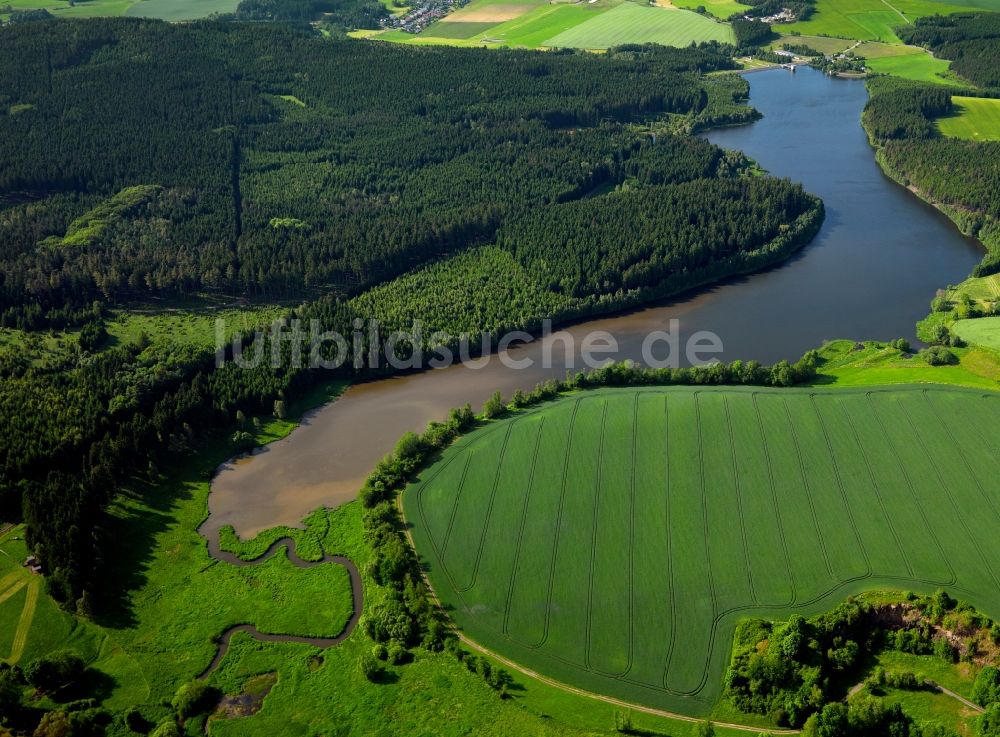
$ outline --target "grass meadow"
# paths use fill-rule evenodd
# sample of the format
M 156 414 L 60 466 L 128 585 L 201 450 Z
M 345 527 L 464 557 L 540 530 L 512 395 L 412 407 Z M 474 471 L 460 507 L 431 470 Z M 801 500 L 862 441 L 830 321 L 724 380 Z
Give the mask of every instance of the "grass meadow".
M 694 10 L 699 7 L 703 7 L 714 16 L 723 20 L 727 19 L 733 15 L 747 10 L 750 6 L 740 3 L 735 0 L 670 0 L 670 4 L 676 7 L 685 9 Z
M 993 615 L 1000 613 L 1000 556 L 990 549 L 1000 505 L 987 491 L 1000 469 L 1000 448 L 981 430 L 1000 421 L 1000 395 L 975 391 L 910 387 L 856 390 L 627 389 L 598 391 L 570 397 L 474 432 L 455 445 L 404 494 L 405 510 L 433 584 L 460 627 L 482 644 L 535 670 L 578 687 L 652 706 L 698 715 L 708 713 L 717 699 L 735 620 L 745 616 L 777 617 L 822 611 L 846 595 L 876 588 L 952 589 Z
M 952 326 L 952 330 L 961 338 L 968 343 L 983 346 L 1000 352 L 1000 317 L 985 317 L 981 318 L 960 320 Z
M 956 109 L 955 113 L 949 116 L 937 119 L 938 130 L 945 136 L 978 141 L 1000 141 L 1000 99 L 953 96 L 952 102 Z
M 77 0 L 71 5 L 69 0 L 4 0 L 0 5 L 9 5 L 14 9 L 27 9 L 44 8 L 57 17 L 88 17 L 128 15 L 155 18 L 170 21 L 192 20 L 205 17 L 217 13 L 229 13 L 234 12 L 239 0 Z
M 125 15 L 153 18 L 169 21 L 182 21 L 208 17 L 213 14 L 231 13 L 235 11 L 239 0 L 139 0 L 126 11 Z
M 116 16 L 123 15 L 136 0 L 80 0 L 72 5 L 66 0 L 4 0 L 0 6 L 9 6 L 14 10 L 19 10 L 43 8 L 55 16 L 68 18 L 81 17 Z M 6 17 L 6 14 L 0 14 L 0 17 Z
M 786 44 L 794 45 L 801 44 L 810 47 L 810 48 L 823 54 L 833 54 L 840 53 L 857 43 L 850 39 L 820 36 L 804 36 L 781 36 L 772 46 L 773 48 L 780 49 Z
M 884 56 L 869 59 L 867 65 L 873 72 L 891 75 L 913 80 L 943 84 L 955 84 L 955 78 L 949 71 L 950 61 L 939 59 L 924 51 L 915 53 L 895 56 Z

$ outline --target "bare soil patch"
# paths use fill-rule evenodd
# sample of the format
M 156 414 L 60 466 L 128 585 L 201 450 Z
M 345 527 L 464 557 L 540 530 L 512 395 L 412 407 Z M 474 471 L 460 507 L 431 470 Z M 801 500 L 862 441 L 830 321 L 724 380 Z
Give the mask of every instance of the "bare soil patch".
M 441 22 L 474 22 L 478 23 L 487 22 L 499 23 L 515 19 L 533 10 L 535 6 L 530 4 L 514 4 L 498 3 L 472 8 L 462 9 L 441 19 Z

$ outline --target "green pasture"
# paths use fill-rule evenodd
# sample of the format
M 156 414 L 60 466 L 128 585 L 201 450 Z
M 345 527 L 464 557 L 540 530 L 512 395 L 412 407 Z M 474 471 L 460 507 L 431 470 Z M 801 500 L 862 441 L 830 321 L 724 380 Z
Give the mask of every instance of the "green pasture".
M 805 35 L 801 36 L 783 36 L 771 46 L 778 49 L 783 48 L 784 44 L 796 45 L 801 44 L 809 47 L 821 53 L 830 55 L 842 52 L 857 43 L 850 39 L 820 36 L 812 36 Z
M 952 330 L 967 343 L 983 346 L 1000 352 L 1000 317 L 984 317 L 982 318 L 960 320 L 952 326 Z
M 929 53 L 922 51 L 917 53 L 895 56 L 885 56 L 869 59 L 867 65 L 871 71 L 919 81 L 943 84 L 954 84 L 954 78 L 949 72 L 950 61 L 936 58 Z
M 458 625 L 472 638 L 532 669 L 569 684 L 646 705 L 697 715 L 708 713 L 717 699 L 735 620 L 748 616 L 783 617 L 821 612 L 846 595 L 873 588 L 950 589 L 992 614 L 1000 613 L 1000 555 L 990 547 L 1000 518 L 1000 503 L 988 493 L 1000 467 L 999 446 L 982 429 L 1000 421 L 1000 396 L 979 391 L 910 387 L 863 390 L 611 389 L 571 396 L 490 425 L 462 439 L 404 493 L 404 507 L 433 584 Z
M 960 361 L 957 365 L 931 366 L 918 356 L 897 350 L 883 343 L 871 342 L 860 344 L 845 339 L 826 343 L 819 351 L 821 363 L 820 373 L 815 382 L 817 386 L 859 387 L 876 385 L 925 384 L 979 388 L 994 391 L 1000 390 L 1000 357 L 994 352 L 976 347 L 951 349 Z
M 961 5 L 972 9 L 984 10 L 994 12 L 1000 12 L 1000 0 L 961 0 Z M 935 5 L 940 5 L 950 7 L 953 3 L 943 0 L 930 0 Z M 939 12 L 945 13 L 949 11 L 943 10 Z
M 928 53 L 919 47 L 906 45 L 892 44 L 874 41 L 866 41 L 854 48 L 854 53 L 869 60 L 890 57 L 906 56 L 921 53 Z
M 938 723 L 960 735 L 971 735 L 976 733 L 976 713 L 953 697 L 928 689 L 912 691 L 887 689 L 883 695 L 887 704 L 899 704 L 905 712 L 919 723 Z M 889 673 L 913 673 L 921 681 L 932 681 L 971 700 L 972 684 L 979 669 L 974 663 L 964 662 L 952 664 L 935 655 L 915 655 L 894 650 L 885 650 L 877 655 L 877 665 Z
M 954 114 L 937 119 L 937 127 L 942 134 L 949 137 L 980 141 L 1000 141 L 1000 99 L 953 96 L 952 100 L 955 110 Z
M 13 10 L 44 9 L 58 17 L 83 17 L 116 16 L 123 15 L 136 0 L 82 0 L 76 1 L 71 5 L 69 0 L 4 0 L 0 3 L 0 7 L 10 6 Z
M 688 11 L 642 6 L 631 3 L 626 3 L 546 40 L 544 46 L 603 49 L 626 43 L 657 43 L 674 46 L 686 46 L 693 42 L 712 41 L 733 42 L 733 35 L 729 26 Z
M 126 15 L 154 18 L 170 21 L 184 21 L 207 17 L 211 15 L 235 12 L 239 0 L 139 0 L 127 10 Z
M 703 7 L 714 16 L 720 19 L 725 20 L 737 13 L 743 12 L 750 7 L 735 0 L 671 0 L 671 4 L 679 8 L 693 10 L 699 7 Z
M 776 26 L 775 30 L 782 34 L 798 33 L 806 35 L 834 36 L 843 38 L 900 43 L 893 30 L 897 27 L 913 22 L 916 18 L 929 15 L 953 13 L 975 9 L 966 4 L 937 2 L 933 0 L 817 0 L 815 14 L 806 21 Z

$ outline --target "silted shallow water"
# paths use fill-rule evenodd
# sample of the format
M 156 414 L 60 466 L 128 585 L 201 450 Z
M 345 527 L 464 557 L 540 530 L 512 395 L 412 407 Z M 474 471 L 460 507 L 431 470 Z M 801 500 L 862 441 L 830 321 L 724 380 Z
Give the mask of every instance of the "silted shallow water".
M 222 525 L 232 524 L 243 537 L 276 525 L 295 525 L 316 506 L 337 506 L 355 497 L 365 476 L 405 431 L 421 431 L 428 421 L 444 418 L 450 408 L 469 402 L 478 407 L 493 392 L 529 389 L 543 379 L 564 376 L 567 364 L 561 349 L 551 351 L 552 343 L 571 336 L 579 347 L 583 335 L 596 330 L 608 331 L 618 342 L 617 358 L 641 360 L 643 339 L 651 332 L 671 330 L 671 320 L 679 320 L 682 340 L 699 330 L 715 331 L 724 343 L 723 359 L 755 359 L 765 362 L 794 358 L 830 338 L 885 339 L 911 336 L 938 288 L 963 280 L 983 255 L 980 244 L 962 236 L 947 218 L 881 173 L 859 122 L 867 95 L 862 81 L 831 79 L 806 67 L 794 74 L 780 69 L 751 75 L 751 103 L 766 116 L 754 125 L 710 132 L 706 137 L 718 145 L 744 151 L 774 175 L 796 180 L 825 201 L 827 218 L 815 241 L 786 263 L 762 273 L 734 279 L 660 305 L 580 323 L 548 338 L 510 350 L 511 357 L 536 359 L 531 369 L 511 370 L 495 359 L 481 370 L 460 366 L 353 386 L 338 400 L 311 414 L 291 435 L 249 458 L 223 465 L 213 482 L 204 534 L 213 539 Z M 549 369 L 540 366 L 540 355 L 548 348 L 555 359 Z

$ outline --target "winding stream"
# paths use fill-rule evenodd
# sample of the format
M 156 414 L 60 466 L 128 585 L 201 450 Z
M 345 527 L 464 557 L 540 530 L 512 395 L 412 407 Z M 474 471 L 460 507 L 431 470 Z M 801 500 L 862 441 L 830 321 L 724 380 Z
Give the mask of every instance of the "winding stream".
M 535 358 L 531 369 L 511 370 L 495 359 L 481 369 L 458 366 L 353 386 L 338 400 L 314 412 L 289 437 L 269 445 L 252 456 L 224 464 L 213 482 L 209 502 L 210 516 L 201 529 L 212 544 L 222 525 L 231 524 L 243 538 L 275 525 L 298 525 L 304 516 L 321 505 L 332 507 L 354 498 L 368 472 L 405 431 L 421 431 L 429 420 L 443 419 L 450 408 L 470 401 L 476 408 L 498 388 L 507 396 L 516 388 L 529 389 L 545 378 L 564 376 L 566 364 L 560 341 L 573 337 L 578 348 L 583 335 L 596 330 L 607 331 L 619 341 L 618 359 L 641 359 L 643 339 L 652 331 L 669 330 L 671 319 L 679 320 L 682 340 L 699 330 L 715 331 L 724 343 L 723 359 L 755 359 L 766 362 L 793 358 L 831 338 L 883 339 L 914 336 L 914 323 L 924 315 L 937 288 L 963 280 L 984 254 L 978 241 L 963 237 L 945 216 L 881 174 L 859 120 L 867 95 L 862 81 L 831 79 L 807 67 L 794 74 L 780 69 L 751 75 L 751 101 L 766 117 L 751 126 L 713 131 L 706 138 L 722 146 L 742 150 L 776 176 L 790 177 L 824 199 L 828 216 L 816 240 L 785 264 L 755 275 L 733 279 L 659 305 L 582 323 L 509 352 L 511 358 Z M 551 368 L 541 368 L 539 356 L 558 344 Z
M 197 678 L 204 679 L 217 668 L 228 651 L 233 634 L 243 632 L 262 642 L 287 642 L 307 644 L 323 649 L 335 646 L 350 636 L 360 619 L 363 609 L 363 587 L 360 574 L 355 563 L 346 557 L 326 554 L 319 561 L 305 561 L 297 555 L 294 539 L 287 537 L 274 541 L 258 558 L 246 560 L 220 549 L 217 535 L 209 538 L 209 550 L 212 556 L 224 562 L 240 567 L 252 566 L 263 562 L 274 556 L 282 548 L 286 548 L 287 559 L 297 568 L 308 568 L 328 564 L 344 565 L 350 577 L 352 592 L 352 613 L 342 631 L 336 637 L 316 637 L 269 633 L 263 633 L 251 624 L 238 624 L 229 627 L 218 636 L 216 655 Z

